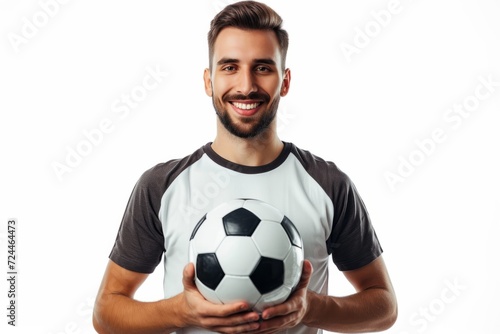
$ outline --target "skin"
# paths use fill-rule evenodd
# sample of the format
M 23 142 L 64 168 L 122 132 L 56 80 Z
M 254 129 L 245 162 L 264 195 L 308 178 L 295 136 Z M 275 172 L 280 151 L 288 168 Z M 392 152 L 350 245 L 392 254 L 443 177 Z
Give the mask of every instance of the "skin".
M 100 333 L 168 333 L 184 327 L 194 326 L 225 333 L 273 333 L 302 324 L 331 331 L 350 333 L 381 331 L 392 326 L 397 318 L 397 302 L 383 258 L 379 257 L 367 266 L 343 273 L 356 290 L 353 295 L 342 297 L 320 295 L 307 289 L 313 269 L 309 261 L 304 261 L 302 276 L 297 288 L 285 303 L 268 308 L 262 312 L 262 319 L 243 302 L 217 306 L 205 300 L 194 285 L 194 267 L 190 263 L 184 268 L 183 277 L 184 290 L 174 297 L 154 302 L 140 302 L 134 299 L 134 293 L 146 279 L 148 275 L 127 270 L 109 260 L 96 300 L 93 317 L 94 328 Z M 248 30 L 225 27 L 218 36 L 215 44 L 211 70 L 206 69 L 204 73 L 205 92 L 211 97 L 217 113 L 217 135 L 211 147 L 225 159 L 242 165 L 257 166 L 272 162 L 282 152 L 283 144 L 276 134 L 276 113 L 279 99 L 288 93 L 291 79 L 290 69 L 282 69 L 278 40 L 272 31 Z M 258 107 L 250 111 L 241 110 L 233 103 L 259 103 Z M 223 118 L 231 125 L 223 125 Z M 263 122 L 266 126 L 260 127 Z
M 230 27 L 222 30 L 216 40 L 212 64 L 212 71 L 205 69 L 204 78 L 206 94 L 213 98 L 215 109 L 222 109 L 219 113 L 227 113 L 234 124 L 243 132 L 248 131 L 264 117 L 274 113 L 275 116 L 279 99 L 287 95 L 290 85 L 291 76 L 289 68 L 283 71 L 277 38 L 273 31 L 249 31 Z M 283 148 L 283 144 L 276 134 L 277 120 L 274 116 L 268 127 L 252 138 L 242 138 L 234 135 L 225 128 L 218 117 L 217 122 L 217 135 L 211 146 L 218 154 L 231 161 L 244 165 L 257 166 L 269 163 L 277 157 Z M 225 96 L 238 95 L 251 96 L 251 94 L 265 95 L 269 97 L 269 102 L 262 102 L 255 114 L 248 116 L 241 115 L 231 101 L 225 101 Z M 263 100 L 246 98 L 237 102 L 252 103 L 260 102 Z

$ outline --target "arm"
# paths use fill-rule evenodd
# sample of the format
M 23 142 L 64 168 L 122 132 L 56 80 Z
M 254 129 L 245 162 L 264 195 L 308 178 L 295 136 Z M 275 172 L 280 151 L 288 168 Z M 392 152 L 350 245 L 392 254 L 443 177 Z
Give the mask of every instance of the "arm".
M 393 325 L 397 317 L 397 301 L 383 260 L 381 256 L 369 264 L 356 270 L 344 272 L 345 276 L 356 289 L 357 293 L 344 297 L 336 297 L 318 294 L 306 289 L 312 270 L 309 262 L 304 262 L 303 276 L 298 288 L 287 302 L 264 310 L 262 316 L 265 321 L 261 325 L 260 332 L 271 332 L 294 326 L 299 323 L 333 332 L 353 333 L 370 332 L 385 330 Z
M 203 327 L 213 331 L 226 332 L 248 331 L 258 327 L 258 315 L 254 312 L 246 312 L 249 306 L 244 303 L 237 303 L 225 305 L 215 305 L 205 300 L 197 290 L 193 280 L 194 276 L 194 268 L 192 263 L 185 267 L 183 281 L 185 291 L 173 297 L 154 302 L 141 302 L 133 299 L 134 293 L 145 280 L 148 275 L 127 270 L 109 260 L 95 303 L 93 317 L 94 327 L 98 333 L 140 333 L 144 334 L 151 333 L 168 333 L 180 328 L 192 326 Z
M 381 256 L 367 265 L 358 269 L 344 272 L 345 276 L 356 289 L 357 293 L 344 297 L 335 297 L 319 295 L 312 292 L 308 292 L 308 310 L 303 322 L 309 326 L 322 328 L 331 331 L 352 333 L 382 331 L 391 327 L 397 319 L 397 302 L 383 258 Z

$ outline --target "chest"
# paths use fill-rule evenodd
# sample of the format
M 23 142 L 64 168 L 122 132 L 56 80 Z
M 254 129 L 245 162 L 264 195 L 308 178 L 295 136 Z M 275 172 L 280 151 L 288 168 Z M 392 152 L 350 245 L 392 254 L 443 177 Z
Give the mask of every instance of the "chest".
M 330 199 L 312 177 L 306 173 L 300 164 L 292 159 L 287 160 L 278 168 L 265 173 L 255 174 L 245 174 L 222 168 L 208 159 L 198 162 L 178 176 L 163 196 L 159 216 L 162 224 L 165 241 L 165 248 L 169 255 L 178 257 L 180 261 L 187 261 L 187 251 L 189 238 L 194 227 L 203 215 L 222 202 L 240 198 L 252 198 L 261 200 L 274 206 L 280 210 L 294 223 L 302 237 L 304 244 L 304 250 L 306 258 L 323 258 L 328 257 L 325 242 L 331 231 L 331 224 L 333 217 L 333 207 Z

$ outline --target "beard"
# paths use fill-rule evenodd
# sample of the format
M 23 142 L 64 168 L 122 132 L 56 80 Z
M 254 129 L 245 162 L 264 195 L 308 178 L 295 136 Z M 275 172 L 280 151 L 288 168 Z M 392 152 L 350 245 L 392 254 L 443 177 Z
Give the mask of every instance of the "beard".
M 270 98 L 268 94 L 255 92 L 257 93 L 251 93 L 247 96 L 239 94 L 235 95 L 226 95 L 222 97 L 222 102 L 213 96 L 212 95 L 212 100 L 215 111 L 225 129 L 235 136 L 242 138 L 253 138 L 263 133 L 267 129 L 274 120 L 277 114 L 280 97 L 279 96 L 270 102 L 269 104 Z M 260 117 L 256 118 L 252 117 L 244 117 L 240 119 L 240 124 L 239 124 L 231 118 L 229 111 L 224 107 L 223 103 L 230 101 L 245 100 L 260 100 L 268 104 L 267 110 L 263 111 Z

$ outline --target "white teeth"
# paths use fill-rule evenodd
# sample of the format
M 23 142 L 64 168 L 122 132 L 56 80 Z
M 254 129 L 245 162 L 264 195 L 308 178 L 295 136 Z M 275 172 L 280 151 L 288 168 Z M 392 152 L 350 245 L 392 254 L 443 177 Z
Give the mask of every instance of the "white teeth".
M 233 105 L 240 109 L 248 110 L 253 109 L 260 105 L 260 103 L 255 103 L 247 104 L 243 103 L 233 102 Z

